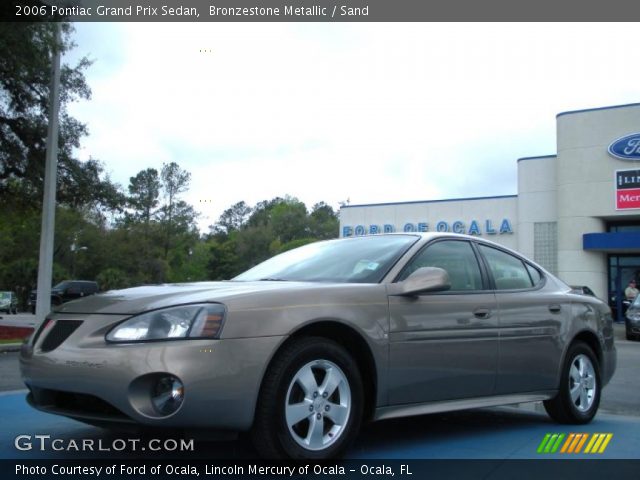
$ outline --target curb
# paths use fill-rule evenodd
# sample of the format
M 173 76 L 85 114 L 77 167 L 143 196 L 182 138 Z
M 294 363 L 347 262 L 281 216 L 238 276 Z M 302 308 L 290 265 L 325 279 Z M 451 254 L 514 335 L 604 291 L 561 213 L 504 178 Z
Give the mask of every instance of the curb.
M 0 345 L 0 353 L 19 352 L 21 348 L 22 344 L 20 343 L 13 343 L 9 344 L 4 344 Z

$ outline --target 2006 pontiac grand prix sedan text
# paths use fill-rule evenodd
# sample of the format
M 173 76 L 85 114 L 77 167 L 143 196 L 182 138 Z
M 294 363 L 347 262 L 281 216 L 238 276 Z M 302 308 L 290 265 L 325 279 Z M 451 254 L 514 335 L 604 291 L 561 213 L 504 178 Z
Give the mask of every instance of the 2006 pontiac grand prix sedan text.
M 511 250 L 478 238 L 460 235 L 428 233 L 379 235 L 318 242 L 283 253 L 228 281 L 141 287 L 104 293 L 62 305 L 49 315 L 21 351 L 22 376 L 30 391 L 28 401 L 38 409 L 103 426 L 130 423 L 150 426 L 249 431 L 260 454 L 270 458 L 288 457 L 317 459 L 341 455 L 353 439 L 364 421 L 461 409 L 543 400 L 548 414 L 561 423 L 588 423 L 597 412 L 601 391 L 615 372 L 616 360 L 611 315 L 608 306 L 596 298 L 572 293 L 569 287 L 539 266 Z

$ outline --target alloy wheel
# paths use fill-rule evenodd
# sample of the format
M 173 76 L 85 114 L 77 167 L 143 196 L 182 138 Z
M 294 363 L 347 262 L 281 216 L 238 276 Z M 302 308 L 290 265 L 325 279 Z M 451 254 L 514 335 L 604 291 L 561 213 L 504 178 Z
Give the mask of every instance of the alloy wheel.
M 305 449 L 315 451 L 326 449 L 337 441 L 344 432 L 351 413 L 351 390 L 346 375 L 335 363 L 327 360 L 316 360 L 306 364 L 295 373 L 289 385 L 285 399 L 285 419 L 290 433 L 295 442 Z
M 571 400 L 576 408 L 581 412 L 585 412 L 589 410 L 593 404 L 596 394 L 597 384 L 595 370 L 591 360 L 585 354 L 579 354 L 573 360 L 569 372 L 569 391 Z

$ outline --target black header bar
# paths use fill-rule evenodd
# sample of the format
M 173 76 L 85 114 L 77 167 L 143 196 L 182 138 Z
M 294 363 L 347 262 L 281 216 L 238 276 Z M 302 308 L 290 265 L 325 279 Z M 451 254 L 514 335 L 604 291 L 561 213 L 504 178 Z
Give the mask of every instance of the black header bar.
M 614 478 L 618 480 L 637 479 L 640 466 L 640 460 L 591 460 L 581 459 L 563 460 L 559 459 L 549 460 L 376 460 L 340 460 L 321 462 L 302 462 L 290 463 L 243 460 L 238 461 L 202 460 L 108 460 L 0 460 L 0 474 L 3 479 L 70 479 L 117 480 L 178 478 L 182 480 L 203 479 L 265 480 L 290 478 L 294 480 L 308 479 L 321 480 L 361 480 L 380 479 L 421 480 L 425 479 L 488 480 L 559 478 L 589 480 L 593 479 Z
M 639 17 L 640 3 L 635 0 L 609 0 L 605 2 L 597 0 L 372 0 L 327 1 L 289 0 L 91 0 L 58 1 L 54 0 L 3 0 L 0 9 L 0 21 L 40 21 L 147 22 L 426 22 L 461 21 L 634 21 Z M 539 35 L 546 35 L 542 27 Z

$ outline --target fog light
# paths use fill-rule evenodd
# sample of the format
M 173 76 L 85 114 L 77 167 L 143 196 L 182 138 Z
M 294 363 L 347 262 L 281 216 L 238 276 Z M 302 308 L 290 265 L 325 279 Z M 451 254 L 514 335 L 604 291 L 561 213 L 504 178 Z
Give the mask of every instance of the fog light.
M 168 375 L 159 378 L 152 389 L 151 396 L 151 401 L 156 412 L 164 416 L 171 415 L 179 409 L 184 399 L 184 387 L 181 381 L 175 376 Z

